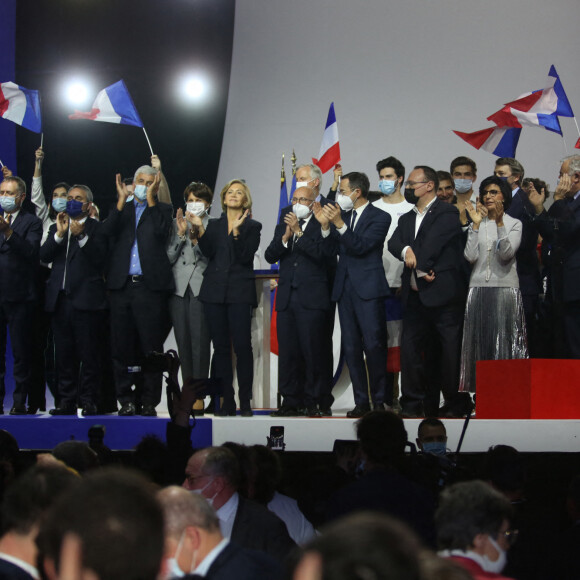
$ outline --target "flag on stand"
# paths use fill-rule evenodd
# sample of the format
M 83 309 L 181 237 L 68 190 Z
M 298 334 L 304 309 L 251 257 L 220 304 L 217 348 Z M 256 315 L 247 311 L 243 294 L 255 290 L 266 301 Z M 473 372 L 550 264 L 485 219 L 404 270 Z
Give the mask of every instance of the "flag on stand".
M 548 80 L 545 88 L 524 94 L 514 101 L 505 104 L 502 109 L 491 115 L 488 119 L 500 127 L 522 128 L 523 125 L 543 127 L 548 130 L 562 134 L 558 116 L 573 117 L 573 112 L 560 80 L 553 64 L 549 70 Z
M 338 131 L 334 108 L 334 104 L 332 101 L 329 111 L 325 129 L 323 136 L 319 154 L 319 159 L 312 158 L 313 163 L 318 166 L 323 174 L 332 169 L 335 165 L 341 161 Z
M 469 144 L 478 149 L 482 149 L 491 153 L 499 157 L 509 157 L 514 158 L 521 131 L 521 128 L 497 127 L 493 127 L 471 133 L 467 133 L 456 131 L 452 131 Z
M 36 133 L 40 133 L 42 130 L 39 91 L 27 89 L 12 82 L 0 83 L 0 116 Z
M 99 92 L 93 104 L 90 112 L 86 112 L 74 111 L 76 112 L 68 117 L 71 119 L 86 119 L 96 121 L 130 125 L 143 128 L 143 124 L 125 84 L 122 79 Z

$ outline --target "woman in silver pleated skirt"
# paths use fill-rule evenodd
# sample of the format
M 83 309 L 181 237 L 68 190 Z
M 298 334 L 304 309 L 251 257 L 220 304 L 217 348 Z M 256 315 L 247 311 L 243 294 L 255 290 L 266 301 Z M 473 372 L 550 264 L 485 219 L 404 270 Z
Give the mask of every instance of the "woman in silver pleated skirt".
M 464 202 L 471 219 L 464 255 L 472 265 L 469 293 L 465 310 L 459 391 L 476 392 L 476 361 L 528 358 L 527 344 L 523 305 L 517 275 L 515 254 L 521 242 L 522 228 L 521 222 L 504 213 L 511 203 L 512 195 L 510 186 L 498 177 L 492 176 L 485 179 L 480 186 L 480 197 L 476 208 L 469 202 Z

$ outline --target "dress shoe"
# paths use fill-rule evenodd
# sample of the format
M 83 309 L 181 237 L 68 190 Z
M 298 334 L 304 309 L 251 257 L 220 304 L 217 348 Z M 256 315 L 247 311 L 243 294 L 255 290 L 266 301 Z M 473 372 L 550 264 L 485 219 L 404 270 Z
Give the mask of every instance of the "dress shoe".
M 231 409 L 223 408 L 223 406 L 220 410 L 215 412 L 213 416 L 221 417 L 236 416 L 236 411 L 235 409 Z
M 275 417 L 295 417 L 304 416 L 304 412 L 295 407 L 288 406 L 284 406 L 284 405 L 277 410 L 270 413 L 270 416 Z
M 50 409 L 49 414 L 53 416 L 66 415 L 77 415 L 77 410 L 76 405 L 66 404 L 62 404 L 51 410 Z
M 26 407 L 23 405 L 14 405 L 11 409 L 9 414 L 12 415 L 25 415 L 26 413 Z
M 38 407 L 30 406 L 29 406 L 26 411 L 27 415 L 36 415 L 38 412 Z
M 437 417 L 442 418 L 464 418 L 466 414 L 465 412 L 461 412 L 459 409 L 455 409 L 444 405 L 438 410 Z
M 245 407 L 241 409 L 241 413 L 240 413 L 242 417 L 253 417 L 254 414 L 252 409 L 249 407 Z
M 135 403 L 130 402 L 122 404 L 121 408 L 118 412 L 118 416 L 134 416 L 136 413 Z
M 332 415 L 332 411 L 330 407 L 326 408 L 321 407 L 319 408 L 320 416 L 325 417 L 331 417 Z
M 143 404 L 142 406 L 141 413 L 140 411 L 141 416 L 152 417 L 156 417 L 157 413 L 154 405 Z
M 402 419 L 412 419 L 423 418 L 426 416 L 425 415 L 422 411 L 418 411 L 406 410 L 403 409 L 401 415 Z
M 350 418 L 359 418 L 363 417 L 366 413 L 370 412 L 370 407 L 367 403 L 362 405 L 355 405 L 355 406 L 352 410 L 347 412 L 347 417 Z
M 310 406 L 312 407 L 307 407 L 305 415 L 312 418 L 319 418 L 322 416 L 320 411 L 317 406 Z
M 94 403 L 90 402 L 86 402 L 82 407 L 82 415 L 85 416 L 93 416 L 98 414 L 97 406 Z

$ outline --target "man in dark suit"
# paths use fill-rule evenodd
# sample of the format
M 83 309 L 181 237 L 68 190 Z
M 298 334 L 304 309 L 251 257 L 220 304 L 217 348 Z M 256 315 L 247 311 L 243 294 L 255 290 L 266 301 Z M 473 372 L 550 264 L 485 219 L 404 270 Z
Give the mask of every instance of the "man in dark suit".
M 188 461 L 185 472 L 186 477 L 182 487 L 188 490 L 200 494 L 207 499 L 217 512 L 223 536 L 245 548 L 264 552 L 281 562 L 296 545 L 290 537 L 283 521 L 265 507 L 241 496 L 238 492 L 240 466 L 233 452 L 224 447 L 209 447 L 193 454 Z
M 273 239 L 265 252 L 265 259 L 272 264 L 280 262 L 280 274 L 276 299 L 278 345 L 279 349 L 278 368 L 279 393 L 283 396 L 283 406 L 271 416 L 300 416 L 305 408 L 307 415 L 313 417 L 328 416 L 332 414 L 329 402 L 323 398 L 332 380 L 332 364 L 323 364 L 327 353 L 332 350 L 332 329 L 328 319 L 332 310 L 331 295 L 331 272 L 336 264 L 331 237 L 322 238 L 319 222 L 313 216 L 312 210 L 315 204 L 316 191 L 308 187 L 302 187 L 295 190 L 292 201 L 292 208 L 284 211 L 275 230 Z
M 332 235 L 339 258 L 331 299 L 337 301 L 341 326 L 342 345 L 353 386 L 355 406 L 346 416 L 353 418 L 361 417 L 371 409 L 371 401 L 376 409 L 392 405 L 392 389 L 387 389 L 387 337 L 385 307 L 385 297 L 391 294 L 384 273 L 382 258 L 383 248 L 391 220 L 391 216 L 368 202 L 369 180 L 365 173 L 351 172 L 342 177 L 338 198 L 338 206 L 330 202 L 317 211 L 316 216 L 322 225 L 322 237 Z M 331 233 L 330 222 L 334 226 Z
M 175 286 L 170 263 L 166 251 L 167 240 L 172 222 L 172 206 L 157 201 L 157 194 L 160 179 L 157 171 L 149 166 L 143 166 L 136 170 L 134 181 L 134 202 L 126 203 L 129 191 L 117 174 L 118 203 L 104 223 L 105 231 L 109 235 L 111 251 L 107 277 L 107 287 L 110 291 L 112 352 L 118 400 L 121 404 L 119 416 L 130 416 L 139 412 L 144 416 L 156 416 L 156 407 L 161 397 L 162 373 L 146 369 L 142 371 L 142 392 L 136 394 L 131 387 L 137 381 L 128 370 L 132 367 L 141 367 L 145 355 L 153 351 L 162 352 L 165 339 L 169 331 L 168 296 Z
M 226 539 L 221 532 L 219 520 L 214 510 L 205 498 L 176 486 L 169 486 L 157 494 L 164 513 L 165 529 L 166 560 L 169 578 L 191 573 L 210 579 L 228 580 L 232 578 L 247 580 L 261 579 L 272 580 L 279 578 L 281 571 L 279 564 L 272 557 L 258 551 L 245 549 Z
M 580 358 L 580 155 L 572 155 L 564 160 L 560 169 L 559 182 L 554 192 L 554 202 L 546 213 L 544 207 L 545 195 L 533 189 L 529 192 L 529 199 L 534 207 L 536 216 L 535 223 L 542 237 L 556 245 L 561 246 L 563 254 L 561 287 L 562 293 L 561 299 L 564 304 L 564 323 L 568 350 L 572 358 Z
M 14 360 L 13 374 L 15 383 L 13 406 L 9 414 L 15 415 L 26 414 L 26 400 L 31 394 L 33 386 L 32 374 L 34 339 L 31 329 L 34 325 L 34 315 L 36 304 L 35 274 L 38 266 L 40 241 L 42 236 L 42 223 L 40 219 L 21 210 L 22 204 L 26 196 L 26 185 L 20 177 L 11 176 L 5 178 L 0 185 L 0 204 L 4 213 L 0 220 L 0 326 L 2 330 L 0 334 L 0 356 L 4 357 L 6 349 L 6 325 L 9 329 Z M 0 397 L 2 404 L 5 395 L 4 376 L 1 376 Z
M 537 251 L 538 231 L 533 219 L 535 214 L 534 208 L 528 198 L 527 192 L 521 187 L 524 180 L 524 167 L 514 158 L 498 158 L 496 163 L 494 172 L 496 176 L 506 180 L 512 189 L 512 201 L 506 213 L 522 222 L 522 233 L 521 242 L 516 254 L 516 261 L 519 284 L 523 302 L 530 357 L 537 357 L 538 330 L 536 320 L 539 303 L 539 295 L 542 290 L 542 285 Z
M 59 405 L 49 413 L 55 415 L 76 415 L 77 403 L 81 407 L 83 415 L 96 415 L 101 377 L 100 360 L 100 338 L 102 331 L 103 311 L 108 307 L 104 279 L 104 270 L 107 253 L 107 241 L 99 222 L 88 216 L 93 200 L 92 190 L 84 185 L 75 185 L 68 192 L 67 211 L 58 214 L 56 222 L 49 230 L 47 238 L 40 251 L 40 258 L 44 263 L 53 263 L 46 291 L 46 310 L 51 313 L 58 381 Z
M 405 263 L 402 279 L 402 299 L 404 307 L 401 352 L 402 410 L 405 417 L 417 417 L 438 414 L 438 409 L 423 408 L 438 370 L 430 367 L 434 361 L 429 352 L 436 344 L 440 346 L 440 382 L 446 405 L 439 411 L 440 416 L 461 416 L 464 410 L 461 406 L 465 397 L 458 394 L 459 368 L 466 286 L 461 270 L 463 251 L 461 230 L 457 207 L 437 199 L 438 179 L 436 172 L 430 167 L 416 166 L 406 182 L 405 198 L 417 206 L 399 219 L 398 226 L 388 244 L 389 251 Z

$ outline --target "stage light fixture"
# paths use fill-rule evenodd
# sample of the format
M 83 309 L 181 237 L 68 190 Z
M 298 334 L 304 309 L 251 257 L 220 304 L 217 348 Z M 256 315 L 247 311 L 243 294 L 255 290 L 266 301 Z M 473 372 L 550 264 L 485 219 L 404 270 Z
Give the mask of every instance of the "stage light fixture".
M 190 103 L 202 103 L 209 93 L 209 84 L 206 77 L 198 73 L 185 75 L 181 79 L 181 94 L 184 101 Z
M 66 86 L 65 92 L 68 102 L 74 105 L 82 105 L 86 103 L 89 97 L 90 89 L 88 83 L 79 80 L 70 81 Z

